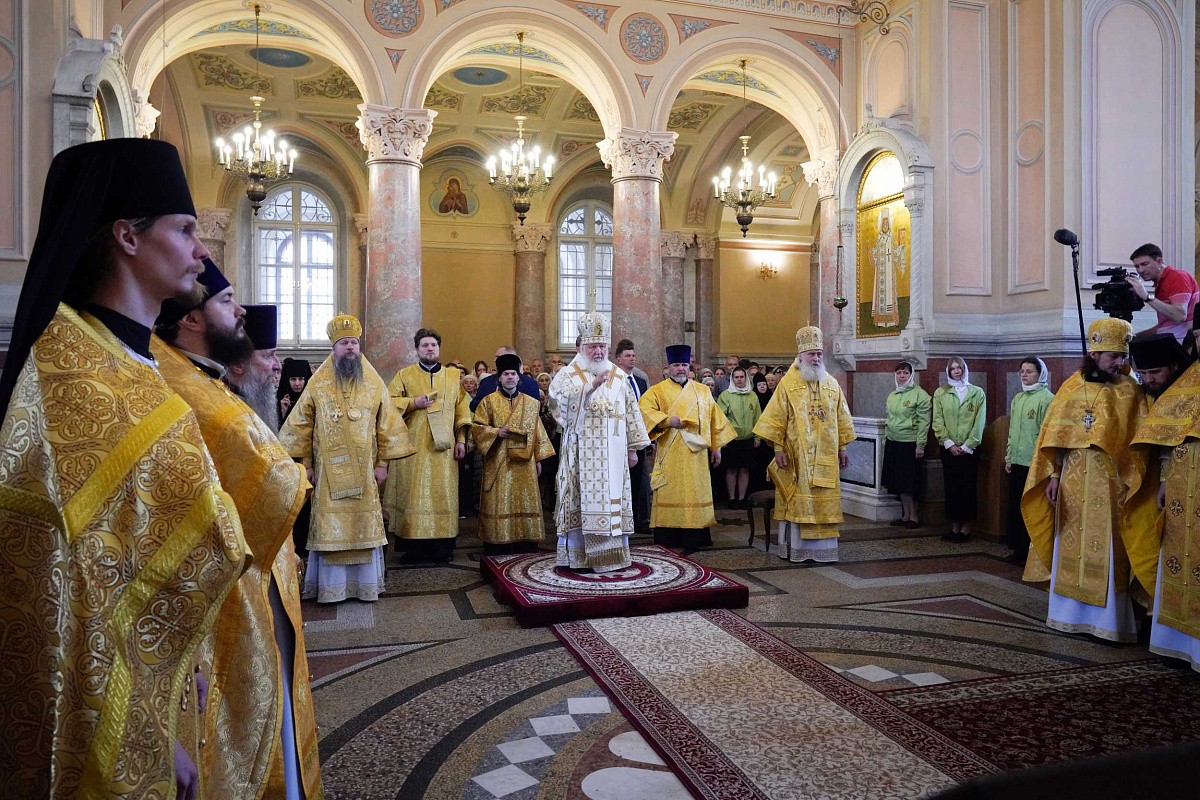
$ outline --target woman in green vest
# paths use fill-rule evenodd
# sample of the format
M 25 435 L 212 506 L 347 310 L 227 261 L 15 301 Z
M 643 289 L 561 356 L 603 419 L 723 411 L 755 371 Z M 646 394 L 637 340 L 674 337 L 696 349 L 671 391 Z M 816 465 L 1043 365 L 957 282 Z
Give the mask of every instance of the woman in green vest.
M 733 426 L 738 436 L 721 451 L 729 500 L 729 509 L 745 508 L 751 466 L 754 461 L 755 448 L 760 447 L 760 442 L 753 434 L 753 429 L 761 414 L 761 407 L 758 399 L 753 391 L 745 369 L 739 366 L 732 371 L 730 386 L 717 398 L 717 404 Z
M 1007 447 L 1005 455 L 1005 469 L 1010 475 L 1008 497 L 1006 542 L 1013 552 L 1006 559 L 1013 563 L 1024 564 L 1027 558 L 1030 540 L 1021 511 L 1021 499 L 1037 439 L 1048 407 L 1054 396 L 1048 386 L 1050 378 L 1046 364 L 1039 358 L 1030 355 L 1021 361 L 1019 369 L 1021 389 L 1012 400 Z
M 895 365 L 895 389 L 886 399 L 885 443 L 882 470 L 882 484 L 890 492 L 897 495 L 901 502 L 901 517 L 891 522 L 891 526 L 902 526 L 912 529 L 920 527 L 916 498 L 918 484 L 918 462 L 923 456 L 931 425 L 932 403 L 931 396 L 916 383 L 912 364 L 903 360 Z
M 967 541 L 971 522 L 976 519 L 978 458 L 976 451 L 982 440 L 986 415 L 986 401 L 982 388 L 969 383 L 969 371 L 964 358 L 953 356 L 946 367 L 947 384 L 938 388 L 933 397 L 933 431 L 943 449 L 942 454 L 946 515 L 951 523 L 951 530 L 942 536 L 942 540 L 959 543 Z

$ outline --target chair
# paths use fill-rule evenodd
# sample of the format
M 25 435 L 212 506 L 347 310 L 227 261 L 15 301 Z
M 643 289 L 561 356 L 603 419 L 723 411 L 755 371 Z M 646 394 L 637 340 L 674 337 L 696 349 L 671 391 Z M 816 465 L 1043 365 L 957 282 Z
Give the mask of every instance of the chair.
M 747 496 L 746 509 L 749 521 L 750 531 L 748 546 L 752 546 L 756 534 L 755 525 L 755 509 L 763 509 L 765 550 L 769 554 L 771 539 L 771 522 L 772 514 L 775 503 L 775 490 L 768 489 L 755 492 Z

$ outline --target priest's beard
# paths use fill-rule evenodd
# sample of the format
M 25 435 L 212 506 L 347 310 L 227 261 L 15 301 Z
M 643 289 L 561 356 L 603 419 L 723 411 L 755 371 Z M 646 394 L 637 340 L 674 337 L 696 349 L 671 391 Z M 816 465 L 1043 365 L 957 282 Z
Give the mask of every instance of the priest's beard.
M 355 355 L 348 354 L 343 356 L 335 358 L 334 363 L 335 370 L 339 383 L 343 383 L 356 384 L 362 380 L 363 376 L 363 371 L 361 358 Z
M 231 330 L 223 330 L 215 328 L 211 324 L 206 327 L 204 336 L 209 358 L 223 365 L 243 363 L 248 360 L 254 353 L 254 345 L 244 331 L 240 324 Z
M 584 364 L 584 370 L 593 376 L 598 376 L 607 373 L 611 365 L 606 357 L 594 361 L 585 354 L 581 354 Z
M 828 374 L 823 364 L 809 365 L 801 363 L 798 366 L 801 377 L 808 382 L 821 382 Z
M 262 376 L 256 376 L 247 372 L 242 384 L 238 388 L 242 398 L 273 432 L 278 432 L 280 426 L 278 407 L 276 400 L 276 392 L 272 385 L 272 377 L 269 373 Z
M 688 379 L 686 375 L 679 376 L 679 375 L 672 374 L 670 377 L 672 381 L 680 385 L 686 385 Z

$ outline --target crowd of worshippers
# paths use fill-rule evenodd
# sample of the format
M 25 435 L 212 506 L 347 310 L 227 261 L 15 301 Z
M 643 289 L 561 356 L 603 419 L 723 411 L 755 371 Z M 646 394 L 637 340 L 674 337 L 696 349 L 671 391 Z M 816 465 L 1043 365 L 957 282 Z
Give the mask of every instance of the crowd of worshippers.
M 384 585 L 383 551 L 390 533 L 408 562 L 440 562 L 452 557 L 460 516 L 462 463 L 477 454 L 479 534 L 489 554 L 533 549 L 543 540 L 544 486 L 551 480 L 558 567 L 604 573 L 631 567 L 630 536 L 648 527 L 662 545 L 703 547 L 715 523 L 711 468 L 726 465 L 734 502 L 744 497 L 746 474 L 765 470 L 774 494 L 778 555 L 791 561 L 836 562 L 842 517 L 840 479 L 855 432 L 842 388 L 824 367 L 822 332 L 812 325 L 796 331 L 796 357 L 763 401 L 747 365 L 729 363 L 720 393 L 696 379 L 688 346 L 668 346 L 664 379 L 649 385 L 631 341 L 612 342 L 611 321 L 601 313 L 581 314 L 575 357 L 530 376 L 516 353 L 502 352 L 471 395 L 464 371 L 441 362 L 441 336 L 426 327 L 411 333 L 417 361 L 385 381 L 361 353 L 362 324 L 344 313 L 328 322 L 330 353 L 315 370 L 296 360 L 284 370 L 276 357 L 277 309 L 243 305 L 200 239 L 194 206 L 176 148 L 155 140 L 116 139 L 67 148 L 52 163 L 0 385 L 0 573 L 5 576 L 0 616 L 0 756 L 9 797 L 124 796 L 319 798 L 323 795 L 300 602 L 376 601 Z M 1028 580 L 1050 580 L 1050 625 L 1122 642 L 1137 635 L 1137 606 L 1150 613 L 1150 648 L 1200 666 L 1200 504 L 1194 492 L 1200 467 L 1200 367 L 1172 334 L 1133 338 L 1129 323 L 1107 317 L 1090 326 L 1086 361 L 1051 396 L 1046 366 L 1035 357 L 1023 363 L 1006 461 L 1021 491 L 1010 537 Z M 952 541 L 964 540 L 975 513 L 972 476 L 985 413 L 983 395 L 957 357 L 932 399 L 915 382 L 911 363 L 899 364 L 888 405 L 887 482 L 902 498 L 901 524 L 918 523 L 916 466 L 931 430 L 944 458 Z M 307 512 L 305 571 L 292 532 Z M 1127 375 L 1130 349 L 1142 383 Z

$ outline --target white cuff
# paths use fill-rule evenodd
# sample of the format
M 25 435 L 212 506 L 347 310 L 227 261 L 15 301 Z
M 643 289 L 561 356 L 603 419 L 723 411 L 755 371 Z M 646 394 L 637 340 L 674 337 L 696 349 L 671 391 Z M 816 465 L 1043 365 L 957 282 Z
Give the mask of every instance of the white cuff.
M 955 444 L 952 439 L 948 439 L 943 442 L 943 446 L 945 449 L 949 449 L 955 446 Z
M 964 445 L 960 447 L 963 450 L 967 453 L 969 454 L 973 454 L 973 449 L 968 447 Z

